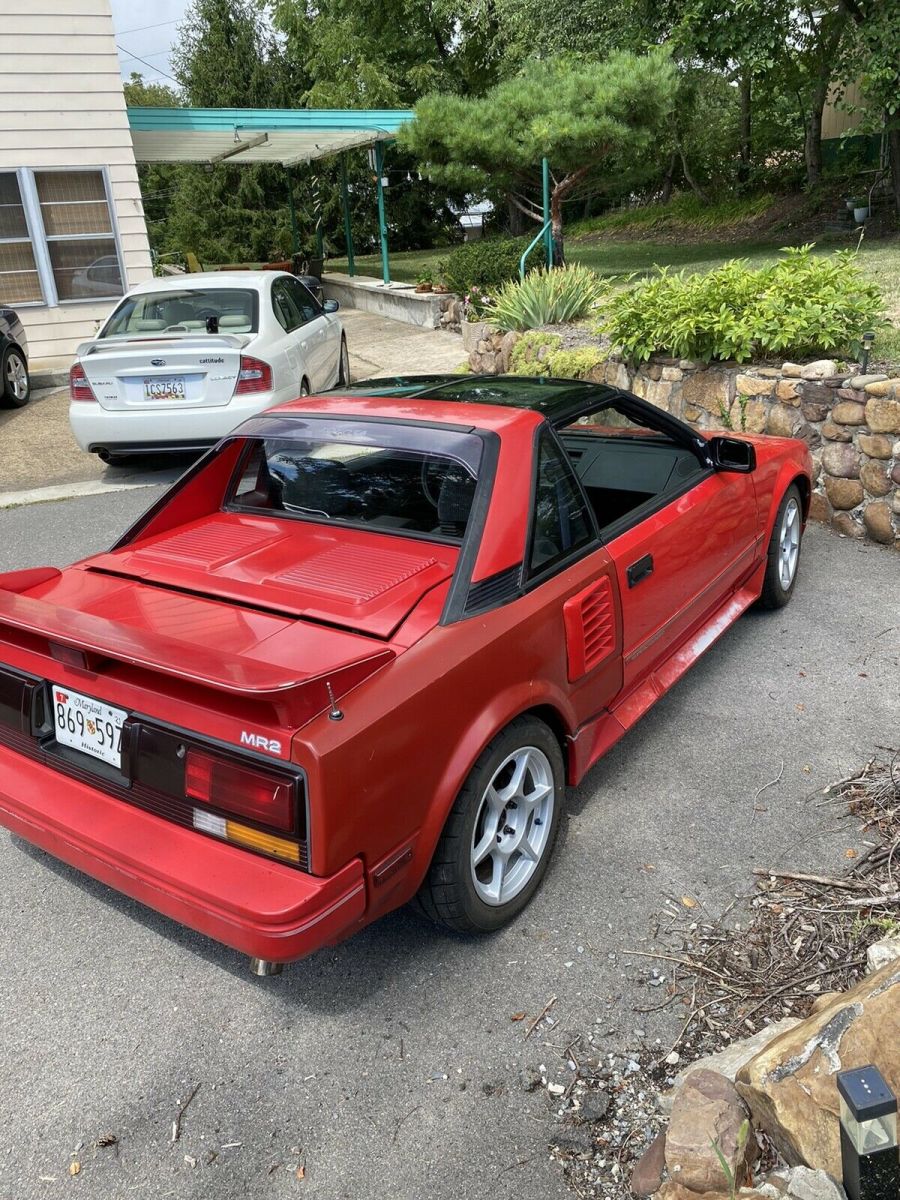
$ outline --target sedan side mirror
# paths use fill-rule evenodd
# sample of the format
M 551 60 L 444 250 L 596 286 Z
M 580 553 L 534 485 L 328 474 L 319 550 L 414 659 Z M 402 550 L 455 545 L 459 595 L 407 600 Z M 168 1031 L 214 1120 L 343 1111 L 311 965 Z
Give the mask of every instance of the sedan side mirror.
M 337 312 L 340 306 L 338 301 L 333 299 L 326 299 L 323 304 L 323 309 L 325 313 L 332 313 Z
M 754 446 L 750 443 L 740 439 L 726 436 L 715 436 L 709 440 L 708 447 L 712 464 L 716 470 L 727 471 L 739 473 L 750 473 L 756 469 L 756 454 Z

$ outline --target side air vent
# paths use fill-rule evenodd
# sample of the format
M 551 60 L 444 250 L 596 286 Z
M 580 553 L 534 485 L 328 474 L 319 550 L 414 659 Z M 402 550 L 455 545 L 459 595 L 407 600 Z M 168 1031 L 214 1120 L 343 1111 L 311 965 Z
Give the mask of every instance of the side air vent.
M 589 587 L 566 601 L 563 607 L 568 658 L 568 681 L 573 682 L 591 671 L 612 653 L 615 647 L 615 621 L 612 591 L 609 576 L 604 576 Z
M 519 584 L 521 564 L 517 564 L 470 586 L 465 605 L 465 614 L 506 603 L 519 595 Z

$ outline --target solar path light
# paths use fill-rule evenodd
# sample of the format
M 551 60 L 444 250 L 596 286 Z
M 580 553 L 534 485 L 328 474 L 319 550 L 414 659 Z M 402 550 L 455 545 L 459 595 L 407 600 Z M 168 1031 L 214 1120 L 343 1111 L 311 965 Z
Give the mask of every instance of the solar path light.
M 897 1139 L 897 1100 L 874 1065 L 842 1072 L 837 1075 L 837 1086 L 840 1098 L 840 1116 L 843 1183 L 849 1200 L 900 1200 L 900 1158 Z

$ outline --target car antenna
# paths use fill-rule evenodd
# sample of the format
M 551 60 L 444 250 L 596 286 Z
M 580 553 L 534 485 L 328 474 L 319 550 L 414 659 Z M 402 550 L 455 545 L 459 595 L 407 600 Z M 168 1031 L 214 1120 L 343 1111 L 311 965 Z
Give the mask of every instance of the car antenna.
M 335 721 L 339 721 L 343 719 L 344 713 L 337 707 L 332 687 L 330 681 L 326 681 L 325 685 L 328 694 L 330 706 L 329 719 Z

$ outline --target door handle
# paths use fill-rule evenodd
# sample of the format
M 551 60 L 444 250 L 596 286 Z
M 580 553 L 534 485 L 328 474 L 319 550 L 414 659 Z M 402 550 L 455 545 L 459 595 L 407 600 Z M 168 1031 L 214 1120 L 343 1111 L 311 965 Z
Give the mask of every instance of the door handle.
M 652 555 L 647 554 L 632 564 L 628 566 L 626 574 L 629 588 L 632 588 L 644 579 L 652 574 L 654 569 L 653 559 Z

